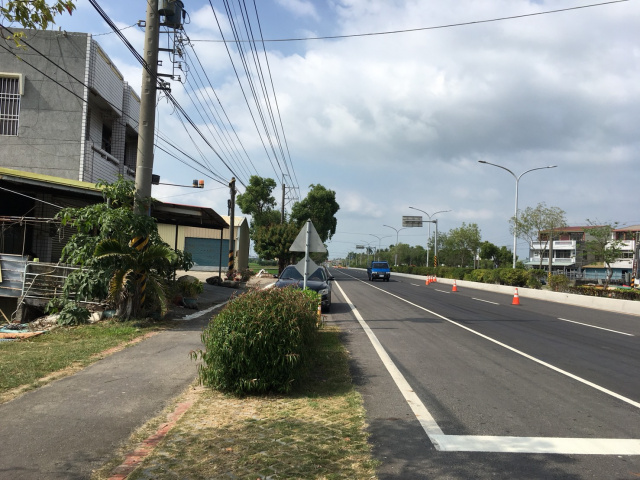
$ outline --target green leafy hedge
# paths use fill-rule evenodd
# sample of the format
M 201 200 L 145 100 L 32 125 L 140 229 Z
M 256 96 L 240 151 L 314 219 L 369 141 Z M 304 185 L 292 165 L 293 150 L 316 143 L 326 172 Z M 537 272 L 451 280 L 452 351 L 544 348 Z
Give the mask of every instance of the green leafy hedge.
M 528 286 L 531 288 L 540 288 L 542 279 L 547 276 L 544 271 L 535 269 L 530 270 L 506 268 L 492 269 L 478 269 L 454 267 L 428 267 L 406 266 L 397 266 L 392 268 L 393 272 L 406 273 L 420 275 L 435 275 L 441 278 L 446 278 L 484 283 L 523 287 Z
M 272 391 L 283 393 L 289 392 L 294 382 L 302 376 L 316 338 L 318 327 L 318 309 L 319 299 L 316 293 L 291 287 L 250 291 L 232 300 L 209 324 L 201 336 L 206 350 L 192 353 L 192 358 L 201 358 L 202 362 L 198 368 L 200 383 L 224 391 L 240 394 L 262 393 Z

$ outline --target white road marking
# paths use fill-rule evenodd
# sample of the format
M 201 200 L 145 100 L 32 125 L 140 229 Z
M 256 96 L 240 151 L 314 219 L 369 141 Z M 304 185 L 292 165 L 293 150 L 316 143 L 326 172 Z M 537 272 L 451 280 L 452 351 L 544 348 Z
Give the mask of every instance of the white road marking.
M 607 331 L 623 335 L 630 336 L 635 336 L 632 334 L 618 331 L 601 327 L 584 323 L 562 318 L 558 318 L 558 320 L 564 321 L 589 327 Z
M 422 286 L 421 284 L 414 284 L 412 283 L 411 285 L 419 287 L 423 287 Z
M 499 305 L 499 303 L 482 299 L 478 298 L 473 298 L 472 296 L 472 299 L 478 301 L 488 303 L 495 305 Z
M 389 356 L 373 332 L 363 318 L 356 307 L 350 300 L 336 280 L 335 285 L 339 290 L 365 332 L 379 356 L 421 425 L 429 437 L 432 435 L 438 435 L 443 436 L 443 432 L 437 424 L 435 420 L 414 391 Z
M 175 320 L 182 321 L 186 321 L 194 319 L 202 316 L 210 312 L 227 304 L 228 302 L 229 301 L 225 301 L 225 302 L 218 304 L 212 306 L 204 310 L 195 312 L 195 313 L 186 316 L 181 318 Z
M 435 420 L 398 369 L 364 319 L 336 280 L 336 285 L 367 335 L 383 363 L 435 448 L 440 451 L 454 451 L 511 453 L 621 455 L 640 455 L 640 439 L 561 438 L 551 437 L 521 437 L 499 436 L 445 435 Z M 446 321 L 555 371 L 621 400 L 640 409 L 639 403 L 558 368 L 438 314 L 379 288 L 362 282 Z
M 439 292 L 448 294 L 451 293 L 451 292 L 438 289 L 436 289 L 434 290 Z
M 640 451 L 640 440 L 632 439 L 567 438 L 547 437 L 470 436 L 444 435 L 431 438 L 436 441 L 441 451 L 457 451 L 503 453 L 536 453 L 541 454 L 548 453 L 570 455 L 638 455 Z

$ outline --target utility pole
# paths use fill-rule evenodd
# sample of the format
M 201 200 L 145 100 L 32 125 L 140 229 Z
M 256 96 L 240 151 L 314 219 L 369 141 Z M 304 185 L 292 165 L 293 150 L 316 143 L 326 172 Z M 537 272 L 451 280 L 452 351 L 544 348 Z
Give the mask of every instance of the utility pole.
M 230 209 L 229 242 L 229 251 L 228 268 L 228 272 L 232 272 L 234 269 L 235 241 L 235 197 L 236 193 L 235 184 L 236 180 L 233 176 L 229 184 L 230 192 Z
M 281 212 L 281 224 L 284 224 L 285 216 L 285 195 L 286 187 L 283 180 L 282 187 L 282 193 Z
M 150 215 L 150 206 L 148 202 L 151 195 L 152 173 L 154 160 L 153 156 L 155 121 L 155 113 L 157 86 L 158 51 L 159 43 L 159 23 L 158 0 L 147 0 L 144 47 L 144 59 L 147 67 L 142 69 L 142 77 L 138 143 L 137 150 L 135 185 L 136 197 L 135 202 L 137 214 Z

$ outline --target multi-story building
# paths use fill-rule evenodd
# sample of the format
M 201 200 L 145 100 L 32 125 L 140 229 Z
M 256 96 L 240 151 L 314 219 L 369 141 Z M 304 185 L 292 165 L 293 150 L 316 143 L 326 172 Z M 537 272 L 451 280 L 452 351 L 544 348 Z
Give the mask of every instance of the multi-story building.
M 132 181 L 135 177 L 140 99 L 117 68 L 90 34 L 49 31 L 24 30 L 24 48 L 15 47 L 11 42 L 4 42 L 9 51 L 0 49 L 0 167 L 94 183 L 100 180 L 115 181 L 119 174 Z
M 541 234 L 538 242 L 533 242 L 530 246 L 529 260 L 525 264 L 532 268 L 549 269 L 549 250 L 552 252 L 551 262 L 551 270 L 571 276 L 591 280 L 603 279 L 606 275 L 606 268 L 602 262 L 597 262 L 587 250 L 586 245 L 590 239 L 589 230 L 592 226 L 577 226 L 573 227 L 563 227 L 560 232 L 553 232 L 552 248 L 549 249 L 549 233 L 545 232 Z M 629 282 L 631 277 L 637 277 L 638 267 L 638 250 L 640 234 L 640 224 L 612 230 L 611 242 L 617 241 L 617 247 L 622 250 L 621 256 L 610 264 L 613 273 L 612 280 Z

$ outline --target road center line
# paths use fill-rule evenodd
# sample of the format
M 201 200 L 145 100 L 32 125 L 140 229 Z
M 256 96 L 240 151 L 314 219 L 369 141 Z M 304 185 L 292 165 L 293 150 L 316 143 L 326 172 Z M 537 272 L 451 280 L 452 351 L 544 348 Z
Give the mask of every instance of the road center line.
M 558 318 L 558 320 L 564 321 L 589 327 L 607 331 L 623 335 L 630 336 L 635 336 L 635 335 L 628 333 L 618 331 L 597 326 L 579 322 L 567 319 L 562 318 Z
M 474 300 L 491 304 L 495 305 L 499 305 L 499 303 L 482 299 L 478 298 L 476 298 L 472 297 L 472 300 Z

